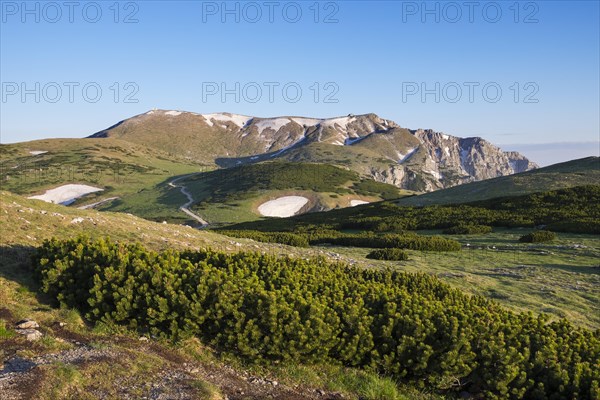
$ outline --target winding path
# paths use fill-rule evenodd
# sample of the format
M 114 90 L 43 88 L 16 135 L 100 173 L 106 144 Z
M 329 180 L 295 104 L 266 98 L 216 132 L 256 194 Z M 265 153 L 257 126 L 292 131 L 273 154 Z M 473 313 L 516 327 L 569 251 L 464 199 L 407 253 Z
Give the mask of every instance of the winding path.
M 198 215 L 191 211 L 189 208 L 194 202 L 194 200 L 192 196 L 186 188 L 182 185 L 175 185 L 180 180 L 195 174 L 188 174 L 174 179 L 167 184 L 174 188 L 179 188 L 182 194 L 185 195 L 188 200 L 189 201 L 178 208 L 186 214 L 200 223 L 202 228 L 209 226 L 208 222 L 203 219 Z
M 110 197 L 91 204 L 89 204 L 82 206 L 78 207 L 78 209 L 93 209 L 100 205 L 101 205 L 114 200 L 119 199 L 119 197 Z

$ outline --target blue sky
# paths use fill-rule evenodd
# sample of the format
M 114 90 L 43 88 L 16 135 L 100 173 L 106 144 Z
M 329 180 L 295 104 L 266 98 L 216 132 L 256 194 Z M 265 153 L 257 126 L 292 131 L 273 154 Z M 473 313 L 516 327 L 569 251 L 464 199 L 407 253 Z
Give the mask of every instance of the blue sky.
M 201 1 L 73 2 L 2 1 L 1 5 L 0 74 L 2 88 L 0 133 L 2 143 L 53 137 L 82 137 L 107 127 L 124 118 L 155 108 L 193 111 L 203 113 L 222 111 L 258 116 L 297 115 L 323 117 L 372 112 L 410 128 L 429 128 L 459 136 L 480 136 L 506 148 L 536 150 L 534 159 L 544 164 L 586 155 L 598 155 L 600 127 L 599 1 L 481 2 L 340 1 L 206 2 Z M 531 144 L 546 144 L 537 149 Z

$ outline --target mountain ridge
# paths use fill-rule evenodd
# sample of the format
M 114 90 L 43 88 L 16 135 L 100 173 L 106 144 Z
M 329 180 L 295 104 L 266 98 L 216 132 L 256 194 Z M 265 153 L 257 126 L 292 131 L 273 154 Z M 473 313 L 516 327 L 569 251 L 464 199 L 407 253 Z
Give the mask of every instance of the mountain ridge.
M 266 118 L 228 113 L 200 114 L 186 111 L 152 110 L 121 121 L 88 137 L 95 138 L 115 138 L 157 147 L 168 152 L 179 154 L 193 161 L 227 167 L 279 158 L 290 161 L 304 161 L 333 164 L 353 170 L 364 176 L 408 190 L 427 192 L 475 181 L 522 172 L 537 168 L 536 164 L 517 152 L 506 152 L 481 137 L 462 138 L 429 129 L 407 129 L 391 120 L 384 119 L 373 113 L 326 118 L 314 118 L 295 116 L 283 116 Z

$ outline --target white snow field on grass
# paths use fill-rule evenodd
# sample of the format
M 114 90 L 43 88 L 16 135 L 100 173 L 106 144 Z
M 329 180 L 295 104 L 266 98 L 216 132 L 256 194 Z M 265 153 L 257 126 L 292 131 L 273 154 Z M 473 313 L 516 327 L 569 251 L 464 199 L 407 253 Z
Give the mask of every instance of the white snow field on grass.
M 30 199 L 36 199 L 46 201 L 46 202 L 64 205 L 70 205 L 78 198 L 90 193 L 92 193 L 105 190 L 104 189 L 93 187 L 93 186 L 77 184 L 68 184 L 47 190 L 44 194 L 35 196 L 27 197 Z
M 310 201 L 306 198 L 301 196 L 285 196 L 277 199 L 268 201 L 259 206 L 258 210 L 261 215 L 271 217 L 289 217 L 295 215 L 299 211 Z
M 48 153 L 48 151 L 30 151 L 28 152 L 32 155 L 39 155 Z
M 358 200 L 354 199 L 356 200 L 351 200 L 350 203 L 351 207 L 352 207 L 364 204 L 369 204 L 369 202 L 368 201 Z

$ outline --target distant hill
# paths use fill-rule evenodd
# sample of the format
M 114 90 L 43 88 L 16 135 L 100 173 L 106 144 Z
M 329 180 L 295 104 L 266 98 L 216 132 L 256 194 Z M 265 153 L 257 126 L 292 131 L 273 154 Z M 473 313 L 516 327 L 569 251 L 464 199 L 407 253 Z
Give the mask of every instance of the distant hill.
M 289 215 L 300 214 L 311 211 L 322 211 L 389 199 L 394 199 L 411 194 L 392 185 L 382 183 L 361 177 L 356 172 L 330 165 L 305 163 L 293 163 L 281 161 L 245 165 L 193 175 L 177 180 L 176 186 L 167 181 L 116 201 L 102 209 L 112 211 L 126 212 L 154 220 L 169 220 L 174 222 L 186 216 L 177 210 L 182 203 L 179 186 L 183 186 L 194 199 L 192 210 L 213 225 L 255 220 L 261 218 L 260 206 L 266 202 L 290 196 L 295 196 L 307 200 L 300 209 L 289 211 Z
M 469 202 L 507 196 L 513 196 L 585 185 L 596 184 L 600 183 L 600 157 L 587 157 L 513 175 L 495 178 L 466 184 L 446 189 L 398 200 L 395 204 L 418 206 L 434 204 L 448 204 Z
M 532 228 L 541 224 L 551 231 L 596 234 L 600 233 L 600 210 L 597 205 L 600 200 L 600 185 L 586 185 L 570 188 L 532 193 L 525 195 L 503 197 L 466 203 L 417 207 L 413 206 L 400 206 L 388 201 L 359 206 L 354 209 L 333 210 L 325 213 L 315 213 L 295 216 L 291 218 L 266 220 L 242 223 L 227 227 L 228 231 L 245 230 L 267 232 L 285 232 L 304 233 L 309 232 L 329 238 L 331 230 L 368 232 L 366 238 L 373 233 L 402 233 L 412 230 L 422 230 L 443 229 L 461 226 L 481 226 L 509 228 Z
M 104 189 L 77 200 L 76 206 L 112 197 L 121 197 L 155 185 L 173 176 L 190 173 L 202 170 L 203 166 L 185 159 L 172 156 L 161 150 L 134 143 L 112 139 L 48 139 L 20 143 L 0 145 L 0 189 L 27 196 L 42 193 L 47 189 L 67 184 L 83 184 Z
M 430 130 L 410 130 L 374 114 L 354 115 L 326 119 L 287 116 L 271 118 L 262 118 L 227 113 L 201 114 L 179 111 L 153 110 L 122 121 L 90 137 L 95 138 L 115 138 L 158 148 L 178 157 L 182 157 L 191 161 L 223 167 L 227 167 L 276 159 L 323 163 L 346 167 L 364 176 L 408 190 L 426 192 L 474 181 L 526 171 L 538 167 L 518 152 L 505 152 L 481 138 L 461 138 Z

